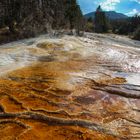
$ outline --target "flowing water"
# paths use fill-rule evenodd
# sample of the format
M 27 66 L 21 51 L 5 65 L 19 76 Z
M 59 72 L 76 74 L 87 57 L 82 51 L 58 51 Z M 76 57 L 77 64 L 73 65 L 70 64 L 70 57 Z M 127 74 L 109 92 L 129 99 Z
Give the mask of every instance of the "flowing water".
M 50 38 L 46 35 L 31 39 L 15 42 L 1 46 L 0 47 L 0 140 L 35 140 L 45 140 L 103 140 L 140 139 L 140 57 L 140 42 L 123 37 L 112 35 L 89 34 L 87 33 L 82 37 L 66 36 L 55 38 Z

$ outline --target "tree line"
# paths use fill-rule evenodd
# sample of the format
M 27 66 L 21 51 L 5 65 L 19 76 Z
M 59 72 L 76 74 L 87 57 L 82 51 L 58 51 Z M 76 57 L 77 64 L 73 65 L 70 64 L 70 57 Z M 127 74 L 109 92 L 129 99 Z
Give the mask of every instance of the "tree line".
M 55 30 L 67 29 L 71 30 L 76 29 L 76 33 L 79 34 L 81 30 L 86 31 L 101 33 L 112 32 L 110 33 L 123 34 L 128 35 L 135 39 L 140 40 L 140 16 L 136 16 L 125 19 L 110 20 L 106 17 L 105 13 L 100 6 L 97 8 L 94 21 L 90 18 L 86 21 L 83 16 L 80 7 L 77 2 L 77 0 L 0 0 L 0 41 L 2 40 L 1 37 L 1 29 L 7 27 L 9 35 L 13 35 L 9 37 L 12 38 L 13 36 L 18 39 L 21 38 L 25 38 L 34 36 L 38 34 L 47 33 L 51 32 L 53 28 Z M 7 37 L 7 34 L 4 36 Z
M 110 32 L 113 33 L 123 35 L 128 35 L 132 38 L 135 39 L 140 40 L 140 17 L 139 15 L 135 15 L 135 16 L 124 19 L 120 19 L 112 20 L 107 18 L 104 11 L 102 9 L 100 5 L 95 12 L 95 16 L 94 20 L 91 18 L 88 19 L 86 23 L 86 30 L 91 32 L 104 33 Z
M 4 27 L 8 27 L 10 33 L 14 34 L 23 35 L 23 37 L 33 36 L 40 33 L 46 33 L 53 29 L 77 29 L 77 32 L 82 29 L 82 25 L 81 24 L 83 20 L 83 16 L 80 7 L 77 2 L 76 0 L 0 0 L 0 29 Z

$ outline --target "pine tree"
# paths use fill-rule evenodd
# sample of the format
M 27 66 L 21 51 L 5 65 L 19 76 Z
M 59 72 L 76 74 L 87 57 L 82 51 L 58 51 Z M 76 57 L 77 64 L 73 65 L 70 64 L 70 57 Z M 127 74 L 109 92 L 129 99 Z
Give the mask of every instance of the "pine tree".
M 101 6 L 99 6 L 96 11 L 95 16 L 95 32 L 100 33 L 107 32 L 108 30 L 108 21 L 106 17 L 105 13 L 102 9 Z
M 0 0 L 0 27 L 9 27 L 9 31 L 13 34 L 14 33 L 16 33 L 16 35 L 26 37 L 33 36 L 38 34 L 52 31 L 52 29 L 60 29 L 64 28 L 77 29 L 77 33 L 82 27 L 82 20 L 83 16 L 79 5 L 78 5 L 76 0 Z
M 80 27 L 80 23 L 82 20 L 83 16 L 79 5 L 78 5 L 76 0 L 68 0 L 67 3 L 66 13 L 65 16 L 67 20 L 68 18 L 70 25 L 70 29 L 73 29 L 77 27 L 78 29 Z
M 140 26 L 139 27 L 138 26 L 136 30 L 133 34 L 133 39 L 139 40 L 140 42 Z
M 77 35 L 80 35 L 80 29 L 82 31 L 84 27 L 83 28 L 84 24 L 83 21 L 83 17 L 82 12 L 79 5 L 77 5 L 77 11 L 75 16 L 76 18 L 75 24 L 76 30 Z

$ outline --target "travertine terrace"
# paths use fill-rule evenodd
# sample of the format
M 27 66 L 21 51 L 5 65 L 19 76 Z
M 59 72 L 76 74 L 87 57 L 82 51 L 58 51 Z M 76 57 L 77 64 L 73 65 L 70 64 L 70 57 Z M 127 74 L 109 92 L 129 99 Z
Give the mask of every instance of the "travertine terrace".
M 67 36 L 65 35 L 59 38 L 50 38 L 46 36 L 41 36 L 37 38 L 26 40 L 24 40 L 0 46 L 0 128 L 0 139 L 3 140 L 103 140 L 140 139 L 140 42 L 133 41 L 125 37 L 121 37 L 112 35 L 89 34 L 87 33 L 82 37 Z

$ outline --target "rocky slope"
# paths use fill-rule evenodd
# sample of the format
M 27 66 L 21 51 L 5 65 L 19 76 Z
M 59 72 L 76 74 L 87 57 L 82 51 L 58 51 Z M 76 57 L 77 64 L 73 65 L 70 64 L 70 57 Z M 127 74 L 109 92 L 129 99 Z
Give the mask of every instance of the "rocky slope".
M 131 140 L 140 138 L 140 109 L 140 55 L 140 42 L 135 42 L 125 37 L 110 35 L 90 34 L 86 33 L 84 37 L 65 36 L 58 38 L 50 38 L 44 35 L 37 38 L 15 42 L 11 44 L 0 46 L 0 68 L 1 72 L 0 85 L 0 136 L 1 140 L 10 139 L 29 140 L 33 140 L 37 139 L 42 140 L 66 140 L 97 140 L 101 139 L 106 140 L 119 140 L 126 139 Z

